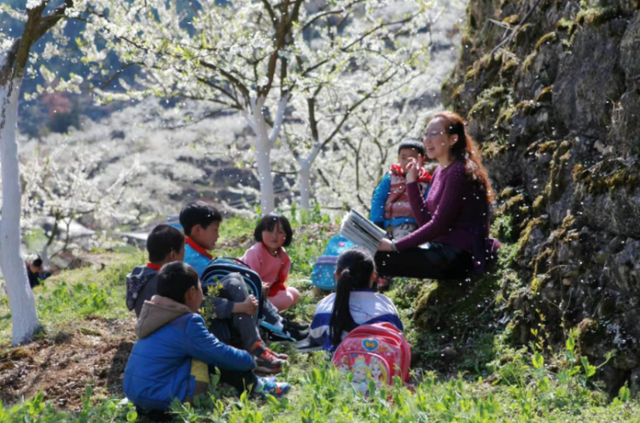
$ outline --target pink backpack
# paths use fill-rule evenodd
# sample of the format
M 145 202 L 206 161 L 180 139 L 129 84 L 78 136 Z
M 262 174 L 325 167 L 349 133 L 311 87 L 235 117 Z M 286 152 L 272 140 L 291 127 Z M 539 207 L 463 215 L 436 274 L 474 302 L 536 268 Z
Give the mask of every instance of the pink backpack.
M 373 381 L 379 389 L 384 384 L 388 385 L 392 384 L 394 376 L 399 376 L 402 381 L 409 382 L 409 370 L 411 359 L 411 351 L 408 343 L 400 330 L 390 323 L 375 323 L 362 325 L 351 331 L 348 335 L 339 345 L 334 354 L 332 362 L 341 372 L 353 374 L 353 385 L 361 393 L 365 395 L 368 391 L 368 382 Z

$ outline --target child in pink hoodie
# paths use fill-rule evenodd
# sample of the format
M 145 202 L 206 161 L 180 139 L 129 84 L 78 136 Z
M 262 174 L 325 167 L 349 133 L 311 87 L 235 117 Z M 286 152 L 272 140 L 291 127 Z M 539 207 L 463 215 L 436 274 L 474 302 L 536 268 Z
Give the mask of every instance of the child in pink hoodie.
M 299 300 L 300 295 L 297 289 L 285 286 L 291 266 L 291 260 L 283 247 L 289 246 L 292 240 L 293 231 L 287 218 L 277 213 L 270 213 L 261 219 L 254 232 L 255 244 L 247 250 L 241 260 L 250 266 L 262 279 L 264 291 L 271 302 L 279 311 L 289 308 Z

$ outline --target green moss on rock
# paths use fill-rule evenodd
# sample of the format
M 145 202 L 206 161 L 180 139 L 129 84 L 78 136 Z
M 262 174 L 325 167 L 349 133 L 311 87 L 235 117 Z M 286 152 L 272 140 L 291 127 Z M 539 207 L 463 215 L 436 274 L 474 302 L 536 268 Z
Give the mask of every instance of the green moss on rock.
M 548 86 L 548 87 L 543 88 L 538 94 L 536 98 L 536 102 L 539 103 L 550 103 L 552 100 L 552 87 Z
M 521 233 L 518 241 L 515 256 L 516 254 L 516 258 L 522 258 L 530 237 L 532 231 L 536 228 L 544 228 L 547 224 L 547 220 L 542 218 L 536 218 L 528 221 L 524 229 Z
M 545 201 L 545 197 L 542 195 L 538 195 L 540 196 L 537 196 L 532 205 L 532 208 L 535 214 L 540 214 L 544 211 L 546 203 Z
M 550 203 L 557 201 L 562 195 L 566 187 L 565 181 L 562 177 L 563 172 L 570 159 L 571 144 L 567 141 L 563 141 L 554 152 L 553 159 L 550 163 L 550 175 L 548 184 L 545 187 L 544 193 Z
M 516 114 L 517 110 L 515 107 L 510 106 L 505 108 L 501 111 L 499 116 L 494 125 L 497 127 L 501 127 L 505 124 L 510 124 L 513 117 Z
M 513 14 L 503 19 L 502 22 L 507 24 L 510 25 L 517 25 L 520 21 L 518 14 Z
M 574 31 L 575 31 L 577 27 L 576 23 L 570 20 L 563 18 L 557 22 L 556 25 L 556 31 L 562 32 L 566 32 L 570 35 L 572 35 Z
M 618 7 L 591 7 L 581 10 L 576 17 L 576 24 L 583 26 L 599 26 L 621 15 Z
M 630 191 L 637 189 L 640 185 L 640 169 L 637 164 L 626 165 L 622 163 L 609 160 L 605 161 L 587 169 L 583 165 L 578 164 L 572 169 L 573 182 L 584 184 L 590 194 L 595 195 L 606 193 L 613 195 L 617 190 L 624 188 Z
M 530 100 L 528 101 L 524 101 L 519 103 L 515 106 L 517 110 L 522 112 L 525 116 L 533 115 L 537 109 L 538 107 L 535 101 Z
M 539 39 L 535 46 L 536 51 L 540 51 L 541 47 L 547 44 L 551 44 L 557 42 L 558 38 L 556 33 L 555 31 L 546 34 Z

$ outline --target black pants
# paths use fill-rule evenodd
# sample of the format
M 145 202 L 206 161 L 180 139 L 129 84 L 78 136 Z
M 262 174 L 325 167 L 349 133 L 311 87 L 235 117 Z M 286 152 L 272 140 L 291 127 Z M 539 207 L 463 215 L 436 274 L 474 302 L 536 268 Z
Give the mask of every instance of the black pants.
M 250 393 L 249 389 L 256 385 L 257 377 L 252 371 L 233 371 L 220 369 L 220 381 L 229 385 L 236 389 L 239 396 L 246 390 Z M 136 409 L 139 414 L 146 417 L 151 422 L 168 422 L 173 421 L 173 416 L 171 413 L 157 410 L 145 409 L 146 408 L 136 406 Z M 209 372 L 215 374 L 216 370 L 215 366 L 209 366 Z M 207 393 L 206 386 L 204 390 L 200 392 L 196 391 L 195 395 Z M 193 401 L 193 398 L 186 398 L 185 401 Z
M 236 389 L 239 395 L 246 390 L 249 392 L 251 387 L 255 386 L 257 380 L 257 376 L 251 370 L 247 371 L 234 371 L 228 370 L 220 369 L 220 382 L 226 383 Z M 212 369 L 210 366 L 210 370 Z
M 472 267 L 471 255 L 454 247 L 438 243 L 429 243 L 422 247 L 413 248 L 397 252 L 376 252 L 375 259 L 377 271 L 381 276 L 418 278 L 423 279 L 452 279 L 463 278 L 468 274 Z

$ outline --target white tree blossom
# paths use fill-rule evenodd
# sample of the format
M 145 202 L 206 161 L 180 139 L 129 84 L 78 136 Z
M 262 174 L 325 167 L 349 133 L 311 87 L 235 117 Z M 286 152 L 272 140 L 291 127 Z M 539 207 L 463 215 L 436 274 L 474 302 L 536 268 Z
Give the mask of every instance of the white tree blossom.
M 85 21 L 87 25 L 79 46 L 95 78 L 107 78 L 97 91 L 100 101 L 115 99 L 140 99 L 146 96 L 178 96 L 210 102 L 222 110 L 234 110 L 241 114 L 254 132 L 255 160 L 260 179 L 262 212 L 266 213 L 274 208 L 271 155 L 285 121 L 298 118 L 309 123 L 303 133 L 293 138 L 312 146 L 309 155 L 298 155 L 302 178 L 308 179 L 308 172 L 320 149 L 327 146 L 359 107 L 376 98 L 383 88 L 404 86 L 418 73 L 424 71 L 421 46 L 414 39 L 429 23 L 429 9 L 433 2 L 418 0 L 389 3 L 384 0 L 335 0 L 323 2 L 305 2 L 301 0 L 263 1 L 240 0 L 227 3 L 210 1 L 118 0 L 89 0 L 66 12 L 69 16 Z M 123 71 L 132 66 L 142 69 L 134 87 L 124 83 L 117 87 L 113 83 Z M 121 69 L 111 74 L 99 66 L 110 51 L 116 53 L 122 65 Z M 301 187 L 304 206 L 308 205 L 309 186 Z M 99 48 L 98 37 L 106 42 Z
M 50 258 L 69 248 L 71 224 L 79 218 L 92 222 L 96 228 L 108 228 L 135 221 L 138 216 L 136 204 L 139 199 L 127 189 L 127 184 L 132 182 L 140 170 L 138 156 L 134 154 L 115 180 L 109 180 L 105 170 L 106 166 L 105 161 L 111 156 L 105 145 L 96 144 L 90 145 L 79 145 L 58 144 L 53 151 L 43 151 L 38 148 L 23 152 L 22 175 L 23 194 L 22 198 L 23 228 L 30 230 L 41 217 L 50 217 L 52 228 L 47 235 L 48 239 L 40 255 L 47 264 Z M 54 243 L 58 238 L 62 238 L 62 245 L 54 251 Z

